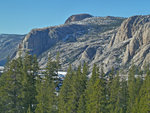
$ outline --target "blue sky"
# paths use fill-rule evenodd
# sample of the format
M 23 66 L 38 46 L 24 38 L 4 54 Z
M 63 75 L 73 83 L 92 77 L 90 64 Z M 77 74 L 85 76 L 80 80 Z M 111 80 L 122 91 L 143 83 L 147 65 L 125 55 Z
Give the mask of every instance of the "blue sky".
M 150 0 L 0 0 L 0 34 L 4 33 L 13 34 L 24 34 L 28 33 L 31 29 L 35 28 L 39 28 L 56 25 L 63 24 L 68 17 L 74 14 L 84 13 L 88 13 L 95 16 L 114 16 L 127 17 L 135 15 L 146 15 L 150 14 Z

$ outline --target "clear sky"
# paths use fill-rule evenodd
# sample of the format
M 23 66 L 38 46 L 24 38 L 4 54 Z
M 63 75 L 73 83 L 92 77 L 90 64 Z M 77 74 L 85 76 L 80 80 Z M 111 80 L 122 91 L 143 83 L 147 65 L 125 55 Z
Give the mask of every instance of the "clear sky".
M 88 13 L 94 16 L 114 16 L 127 17 L 135 15 L 146 15 L 150 14 L 150 0 L 0 0 L 0 34 L 4 33 L 11 34 L 24 34 L 28 33 L 31 29 L 44 27 L 56 25 L 63 24 L 68 17 L 74 14 L 84 13 Z

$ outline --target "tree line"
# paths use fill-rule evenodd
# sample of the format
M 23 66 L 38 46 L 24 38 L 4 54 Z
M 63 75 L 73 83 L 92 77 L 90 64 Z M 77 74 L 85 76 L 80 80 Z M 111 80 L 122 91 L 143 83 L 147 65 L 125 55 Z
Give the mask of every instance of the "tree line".
M 60 89 L 56 92 L 56 88 L 60 82 L 58 78 L 58 70 L 60 69 L 59 54 L 57 56 L 56 61 L 49 57 L 45 71 L 41 74 L 39 74 L 39 69 L 38 62 L 36 56 L 32 56 L 27 53 L 24 58 L 18 58 L 8 62 L 5 67 L 4 73 L 0 77 L 0 113 L 150 113 L 150 73 L 149 66 L 145 66 L 144 72 L 142 71 L 134 65 L 129 69 L 128 73 L 128 77 L 121 76 L 121 71 L 116 72 L 113 68 L 109 74 L 104 74 L 103 68 L 99 69 L 99 67 L 94 64 L 93 69 L 89 78 L 89 71 L 88 66 L 85 62 L 83 65 L 79 65 L 77 69 L 75 70 L 72 69 L 71 64 L 69 67 L 65 78 Z

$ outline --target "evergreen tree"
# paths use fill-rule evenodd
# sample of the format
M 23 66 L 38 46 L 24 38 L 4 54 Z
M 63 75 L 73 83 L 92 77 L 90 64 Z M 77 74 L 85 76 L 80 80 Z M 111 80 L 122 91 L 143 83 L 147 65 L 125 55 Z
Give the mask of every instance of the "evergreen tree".
M 138 96 L 142 83 L 142 77 L 139 76 L 141 75 L 136 75 L 139 77 L 135 77 L 136 74 L 138 74 L 137 71 L 138 73 L 136 66 L 132 66 L 129 71 L 128 80 L 128 92 L 129 96 L 128 101 L 128 112 L 133 112 L 131 111 L 137 107 L 133 106 L 135 105 L 136 97 Z
M 52 60 L 51 56 L 49 56 L 46 68 L 46 76 L 51 76 L 49 77 L 53 80 L 56 80 L 57 76 L 57 65 L 56 61 L 52 61 Z
M 150 84 L 150 72 L 148 68 L 147 70 L 146 73 L 147 71 L 145 79 L 142 86 L 141 87 L 140 92 L 137 98 L 136 97 L 136 102 L 134 107 L 136 108 L 134 110 L 133 108 L 133 113 L 149 113 L 150 111 L 150 86 L 149 88 Z
M 29 107 L 27 111 L 27 113 L 32 113 L 30 108 L 30 104 Z
M 81 65 L 79 65 L 77 71 L 75 72 L 75 76 L 73 76 L 72 84 L 70 88 L 70 89 L 73 91 L 69 93 L 69 99 L 67 105 L 68 103 L 68 112 L 71 112 L 69 113 L 74 112 L 72 113 L 77 112 L 77 108 L 78 110 L 80 96 L 83 94 L 86 87 L 87 75 L 87 68 L 85 63 L 84 66 L 83 72 L 81 71 L 82 69 L 81 70 Z
M 20 97 L 22 85 L 21 84 L 22 75 L 20 70 L 21 66 L 21 64 L 20 59 L 15 59 L 17 60 L 12 60 L 14 61 L 9 62 L 9 66 L 7 66 L 7 70 L 6 68 L 4 73 L 0 78 L 0 110 L 2 113 L 9 112 L 14 113 L 18 112 L 21 113 L 22 111 L 22 99 Z
M 136 79 L 136 87 L 135 87 L 137 92 L 135 93 L 137 93 L 136 96 L 135 101 L 133 106 L 135 107 L 132 107 L 131 112 L 133 113 L 137 113 L 138 111 L 139 100 L 140 96 L 140 92 L 143 82 L 143 80 L 141 76 L 138 76 Z
M 88 67 L 87 63 L 84 63 L 83 67 L 83 71 L 80 77 L 80 81 L 81 91 L 83 94 L 85 91 L 87 86 L 88 76 Z
M 118 75 L 117 76 L 113 78 L 111 85 L 109 85 L 110 87 L 110 92 L 109 96 L 110 94 L 109 99 L 109 103 L 108 108 L 110 113 L 119 113 L 119 108 L 118 108 L 120 103 L 119 102 L 119 97 L 118 99 L 119 95 L 119 93 L 120 89 L 119 91 L 120 87 L 120 82 L 119 81 L 120 79 Z
M 68 92 L 68 96 L 69 98 L 67 103 L 66 104 L 66 105 L 68 109 L 68 111 L 66 111 L 72 113 L 77 111 L 79 96 L 80 98 L 80 94 L 79 90 L 81 90 L 76 88 L 80 88 L 80 82 L 79 84 L 80 81 L 78 77 L 81 76 L 81 66 L 79 66 L 77 71 L 78 72 L 74 73 L 74 75 L 72 79 L 72 83 L 70 88 L 71 92 Z
M 148 66 L 144 69 L 144 73 L 133 65 L 130 69 L 128 75 L 128 79 L 124 76 L 115 75 L 113 67 L 110 74 L 106 76 L 102 67 L 100 73 L 98 67 L 94 64 L 91 77 L 88 79 L 88 68 L 86 62 L 83 67 L 79 65 L 76 71 L 72 71 L 71 64 L 68 69 L 67 74 L 63 82 L 60 92 L 57 92 L 56 89 L 58 82 L 58 71 L 60 68 L 59 53 L 58 53 L 55 61 L 54 62 L 50 56 L 46 67 L 46 71 L 40 75 L 39 72 L 39 68 L 36 56 L 32 56 L 27 53 L 24 58 L 20 57 L 11 61 L 9 61 L 5 67 L 4 72 L 0 77 L 0 113 L 62 113 L 150 113 L 150 71 Z
M 127 81 L 125 77 L 122 77 L 121 79 L 121 83 L 120 88 L 121 86 L 120 93 L 120 98 L 119 96 L 121 105 L 122 111 L 122 113 L 126 113 L 127 112 L 128 102 L 128 90 Z
M 59 113 L 69 113 L 68 110 L 68 102 L 70 98 L 69 99 L 70 95 L 69 96 L 70 92 L 72 92 L 71 86 L 73 79 L 74 74 L 72 70 L 71 65 L 70 65 L 68 69 L 67 74 L 63 82 L 63 84 L 60 90 L 59 97 L 58 105 L 58 109 Z
M 59 61 L 58 61 L 57 62 L 52 60 L 51 56 L 49 56 L 48 61 L 46 67 L 46 71 L 45 75 L 49 77 L 47 78 L 51 79 L 48 81 L 52 82 L 52 80 L 55 84 L 55 87 L 57 87 L 58 83 L 58 65 L 60 65 L 56 63 L 58 62 L 59 64 Z M 58 60 L 58 57 L 57 59 Z
M 88 76 L 88 70 L 87 63 L 84 63 L 83 68 L 83 73 L 81 74 L 81 78 L 80 82 L 81 80 L 80 85 L 80 93 L 81 93 L 80 97 L 78 101 L 78 108 L 77 113 L 85 113 L 86 111 L 86 101 L 85 96 L 87 84 L 88 78 L 87 74 Z
M 42 76 L 38 76 L 36 87 L 36 89 L 38 93 L 38 95 L 36 97 L 38 103 L 35 111 L 37 113 L 56 113 L 57 111 L 57 97 L 55 93 L 56 93 L 55 88 L 56 88 L 57 76 L 57 63 L 56 61 L 52 61 L 51 57 L 49 57 L 46 68 L 46 72 L 42 74 L 44 74 L 43 78 L 40 77 Z
M 36 97 L 38 103 L 36 108 L 35 113 L 56 113 L 57 109 L 56 111 L 56 94 L 54 93 L 55 91 L 55 87 L 54 82 L 51 82 L 49 81 L 50 79 L 46 77 L 42 79 L 38 78 L 37 82 L 36 89 L 38 93 L 38 95 Z
M 24 104 L 23 106 L 24 110 L 24 112 L 27 112 L 29 105 L 31 110 L 33 113 L 35 109 L 36 108 L 36 104 L 37 104 L 35 96 L 37 95 L 36 88 L 36 80 L 38 73 L 38 69 L 39 71 L 37 60 L 35 56 L 34 57 L 30 56 L 32 55 L 26 54 L 23 60 L 22 76 L 23 77 L 22 82 L 22 93 L 21 97 Z
M 92 73 L 92 76 L 90 80 L 87 88 L 86 99 L 86 113 L 102 113 L 106 112 L 106 89 L 105 89 L 106 87 L 104 75 L 103 70 L 101 70 L 101 74 L 100 74 L 96 65 L 94 65 Z
M 79 102 L 79 104 L 78 108 L 77 113 L 86 113 L 86 102 L 85 93 L 83 93 L 80 97 Z
M 134 104 L 136 95 L 136 91 L 135 86 L 136 88 L 135 84 L 136 86 L 136 80 L 135 76 L 136 70 L 134 65 L 130 68 L 128 76 L 128 92 L 129 96 L 128 103 L 128 112 L 131 112 L 131 110 Z

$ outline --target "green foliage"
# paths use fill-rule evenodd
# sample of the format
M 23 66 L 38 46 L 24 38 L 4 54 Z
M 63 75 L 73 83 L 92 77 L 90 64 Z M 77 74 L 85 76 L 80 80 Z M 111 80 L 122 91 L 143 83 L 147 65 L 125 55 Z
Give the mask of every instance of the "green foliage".
M 27 113 L 33 113 L 31 111 L 30 104 L 29 107 L 27 111 Z
M 85 91 L 80 97 L 78 107 L 77 113 L 86 113 L 86 104 Z
M 119 102 L 119 98 L 120 94 L 119 96 L 120 86 L 120 82 L 119 81 L 120 79 L 118 75 L 117 76 L 113 78 L 111 85 L 108 86 L 110 86 L 110 90 L 109 94 L 110 92 L 109 97 L 109 103 L 108 107 L 110 108 L 108 108 L 111 113 L 118 113 L 119 112 L 119 108 L 118 108 L 120 103 Z
M 7 65 L 7 70 L 5 70 L 5 71 L 1 77 L 0 80 L 0 111 L 3 112 L 8 112 L 15 113 L 19 111 L 20 112 L 22 111 L 22 107 L 21 107 L 23 103 L 22 102 L 20 97 L 21 93 L 21 87 L 22 89 L 21 81 L 20 81 L 22 78 L 20 69 L 20 65 L 21 65 L 19 61 L 19 59 L 15 60 L 14 59 L 11 63 L 10 62 L 8 67 Z
M 72 69 L 71 64 L 68 69 L 66 77 L 63 82 L 63 86 L 61 88 L 59 95 L 58 109 L 59 113 L 68 113 L 68 106 L 67 105 L 70 98 L 69 99 L 70 93 L 71 92 L 72 92 L 71 86 L 73 79 L 74 74 Z
M 71 87 L 72 91 L 71 93 L 70 91 L 70 101 L 68 102 L 70 105 L 70 111 L 68 112 L 77 112 L 77 110 L 79 102 L 80 96 L 83 94 L 86 87 L 87 78 L 87 74 L 85 73 L 87 73 L 86 64 L 84 66 L 84 71 L 83 69 L 84 72 L 81 71 L 81 65 L 79 65 L 78 69 L 75 74 L 76 74 L 73 78 L 73 82 Z
M 55 62 L 57 61 L 52 61 L 52 60 L 49 56 L 48 62 L 46 68 L 46 72 L 44 73 L 45 75 L 42 79 L 41 76 L 39 76 L 37 77 L 36 88 L 37 93 L 38 93 L 36 97 L 37 101 L 37 106 L 35 112 L 36 113 L 56 113 L 57 111 L 57 101 L 56 103 L 57 98 L 55 93 L 56 93 L 55 89 L 56 85 L 53 83 L 56 81 L 58 68 L 57 67 L 57 62 L 59 61 Z
M 137 69 L 134 65 L 130 68 L 128 78 L 128 96 L 129 94 L 128 103 L 128 112 L 131 112 L 134 107 L 135 101 L 136 101 L 136 97 L 138 96 L 142 83 L 142 79 L 139 75 L 136 79 L 135 75 L 137 74 Z
M 134 105 L 134 109 L 132 109 L 132 112 L 135 113 L 142 113 L 140 112 L 145 113 L 149 113 L 150 111 L 150 86 L 149 88 L 150 84 L 150 71 L 148 68 L 147 71 L 145 79 L 142 85 L 141 86 L 139 93 L 139 95 L 137 95 L 135 104 Z
M 56 111 L 56 94 L 54 93 L 55 91 L 55 86 L 53 82 L 50 83 L 49 79 L 45 78 L 43 79 L 38 79 L 37 82 L 36 89 L 38 93 L 38 95 L 36 97 L 38 103 L 36 108 L 35 113 L 56 113 L 57 109 Z
M 106 92 L 105 88 L 106 88 L 105 84 L 105 80 L 103 70 L 101 70 L 101 74 L 100 74 L 97 66 L 95 65 L 94 65 L 91 78 L 89 81 L 86 92 L 86 113 L 101 113 L 106 112 Z
M 57 87 L 58 83 L 58 70 L 60 69 L 59 52 L 55 61 L 50 56 L 47 63 L 46 70 L 41 76 L 39 73 L 39 68 L 36 56 L 32 56 L 27 53 L 24 58 L 20 58 L 9 61 L 5 67 L 4 73 L 0 77 L 0 113 L 150 113 L 150 73 L 149 66 L 145 66 L 144 72 L 133 65 L 129 70 L 128 74 L 128 78 L 125 76 L 120 76 L 121 74 L 117 73 L 117 76 L 113 67 L 112 70 L 107 76 L 104 72 L 102 67 L 99 72 L 99 68 L 95 64 L 93 67 L 92 74 L 89 73 L 87 64 L 81 65 L 78 66 L 77 70 L 73 70 L 70 64 L 67 74 L 63 82 L 62 81 L 63 85 L 58 93 L 55 88 Z M 88 77 L 89 74 L 92 77 Z
M 32 57 L 31 55 L 27 54 L 26 54 L 24 59 L 23 60 L 23 66 L 21 70 L 22 70 L 22 89 L 21 96 L 23 103 L 24 112 L 26 112 L 29 106 L 30 106 L 31 111 L 33 112 L 35 109 L 37 103 L 36 100 L 35 96 L 37 95 L 36 88 L 36 80 L 39 68 L 38 67 L 37 59 L 36 56 Z
M 56 61 L 53 61 L 51 57 L 52 56 L 49 56 L 46 68 L 46 76 L 49 76 L 51 80 L 54 80 L 57 75 L 57 73 L 56 73 L 58 69 L 57 70 L 57 65 Z
M 86 63 L 85 63 L 83 67 L 83 71 L 82 72 L 81 66 L 80 64 L 77 70 L 78 71 L 72 71 L 71 66 L 69 68 L 65 79 L 59 95 L 59 112 L 62 113 L 62 112 L 66 113 L 70 113 L 74 112 L 72 113 L 79 111 L 77 112 L 82 111 L 78 109 L 79 105 L 81 107 L 83 107 L 80 100 L 81 95 L 83 96 L 85 91 L 87 80 L 87 75 L 88 71 Z

